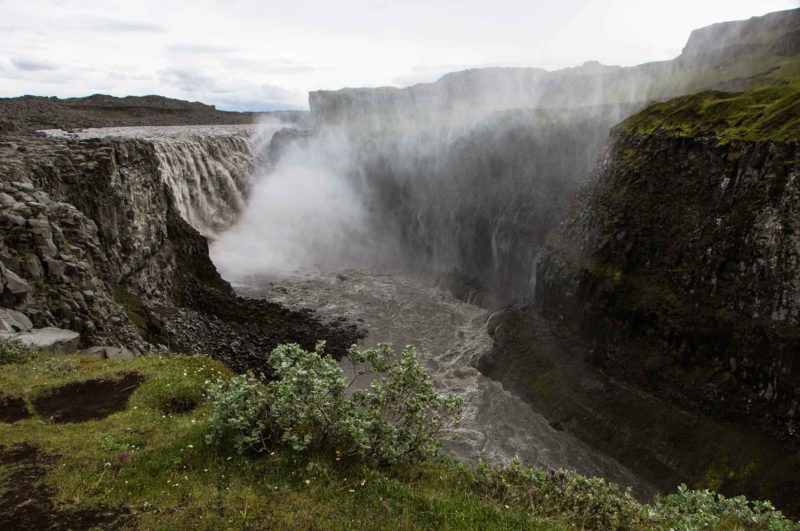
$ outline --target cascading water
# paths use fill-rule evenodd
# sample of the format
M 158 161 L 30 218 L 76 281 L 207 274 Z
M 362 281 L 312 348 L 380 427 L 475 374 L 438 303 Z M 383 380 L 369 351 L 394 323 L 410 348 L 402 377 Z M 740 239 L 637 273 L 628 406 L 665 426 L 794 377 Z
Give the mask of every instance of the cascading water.
M 249 131 L 240 131 L 232 134 L 214 135 L 195 133 L 155 140 L 153 142 L 163 178 L 172 190 L 176 205 L 182 217 L 198 231 L 208 236 L 212 235 L 232 224 L 245 207 L 245 199 L 251 185 L 254 163 L 254 159 L 250 144 Z
M 48 134 L 73 138 L 95 138 L 118 137 L 141 139 L 151 143 L 158 162 L 162 179 L 171 189 L 178 211 L 184 219 L 197 230 L 208 237 L 213 237 L 236 221 L 245 207 L 259 156 L 266 153 L 273 134 L 284 126 L 280 124 L 266 122 L 257 126 L 237 125 L 120 127 L 82 130 L 78 132 L 66 132 L 59 130 L 47 130 Z

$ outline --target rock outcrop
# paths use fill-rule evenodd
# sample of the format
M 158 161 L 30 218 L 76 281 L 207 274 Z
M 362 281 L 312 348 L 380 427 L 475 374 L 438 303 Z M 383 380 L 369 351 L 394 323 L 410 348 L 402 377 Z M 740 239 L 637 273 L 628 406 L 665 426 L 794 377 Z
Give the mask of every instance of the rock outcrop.
M 67 354 L 76 352 L 79 344 L 80 334 L 74 331 L 62 329 L 54 327 L 44 327 L 21 332 L 7 333 L 0 333 L 0 338 L 6 340 L 17 341 L 24 345 L 33 347 L 42 352 L 57 354 Z
M 164 347 L 183 352 L 203 352 L 223 359 L 238 369 L 250 366 L 280 341 L 297 341 L 309 347 L 318 339 L 329 338 L 335 351 L 346 348 L 358 335 L 352 327 L 326 327 L 311 316 L 237 298 L 230 286 L 219 275 L 208 257 L 208 241 L 187 220 L 210 232 L 231 221 L 247 190 L 252 155 L 246 150 L 246 137 L 193 139 L 200 154 L 188 148 L 185 139 L 176 144 L 159 144 L 151 140 L 114 138 L 81 140 L 16 136 L 0 139 L 0 262 L 3 281 L 2 306 L 26 314 L 37 328 L 56 327 L 80 333 L 81 346 L 99 345 L 127 348 L 136 353 Z M 209 326 L 215 326 L 219 334 L 202 334 Z M 255 323 L 243 322 L 241 315 L 251 315 Z M 221 164 L 220 157 L 231 157 L 231 164 Z

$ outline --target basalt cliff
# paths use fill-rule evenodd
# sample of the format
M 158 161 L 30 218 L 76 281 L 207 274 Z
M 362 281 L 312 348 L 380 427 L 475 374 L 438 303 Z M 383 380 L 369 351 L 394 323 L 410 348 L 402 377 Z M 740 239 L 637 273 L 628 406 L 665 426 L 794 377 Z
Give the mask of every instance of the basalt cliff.
M 136 353 L 168 349 L 179 352 L 216 354 L 234 367 L 245 368 L 253 357 L 269 351 L 280 340 L 290 339 L 310 345 L 320 337 L 330 337 L 339 349 L 349 346 L 355 331 L 325 326 L 307 314 L 298 314 L 264 302 L 240 299 L 220 276 L 209 258 L 207 235 L 228 225 L 242 206 L 255 162 L 247 129 L 156 139 L 121 138 L 73 139 L 14 136 L 0 137 L 0 215 L 3 307 L 25 314 L 36 328 L 55 327 L 79 333 L 81 346 L 119 346 Z M 13 318 L 5 320 L 9 332 L 14 332 Z

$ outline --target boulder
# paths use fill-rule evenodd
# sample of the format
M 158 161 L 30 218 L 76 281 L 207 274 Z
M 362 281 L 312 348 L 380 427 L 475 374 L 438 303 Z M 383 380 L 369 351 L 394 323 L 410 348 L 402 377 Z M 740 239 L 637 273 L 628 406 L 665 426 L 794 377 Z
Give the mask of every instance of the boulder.
M 95 346 L 83 350 L 79 353 L 83 354 L 101 359 L 115 360 L 116 361 L 131 359 L 135 356 L 131 351 L 124 347 L 104 346 Z
M 0 333 L 0 339 L 14 339 L 18 340 L 24 344 L 35 347 L 43 352 L 58 354 L 66 354 L 76 352 L 79 342 L 80 334 L 74 331 L 51 327 L 35 329 L 25 332 L 18 332 L 14 333 L 8 332 Z
M 26 282 L 15 273 L 9 269 L 3 268 L 2 275 L 3 275 L 4 285 L 5 289 L 16 295 L 24 295 L 28 290 L 28 286 Z
M 11 196 L 4 192 L 0 192 L 0 206 L 7 207 L 9 208 L 16 204 L 17 201 Z
M 6 333 L 27 332 L 33 329 L 33 325 L 29 318 L 20 312 L 13 310 L 4 308 L 0 308 L 0 332 Z

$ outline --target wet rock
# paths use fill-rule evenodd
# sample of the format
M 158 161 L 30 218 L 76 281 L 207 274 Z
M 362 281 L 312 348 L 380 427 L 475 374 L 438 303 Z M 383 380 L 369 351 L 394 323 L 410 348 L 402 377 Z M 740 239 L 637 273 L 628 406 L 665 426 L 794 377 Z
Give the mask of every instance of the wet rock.
M 64 275 L 66 268 L 65 263 L 61 261 L 52 259 L 48 259 L 44 261 L 47 272 L 48 278 L 55 281 L 59 281 L 63 280 Z
M 0 206 L 5 207 L 12 207 L 17 202 L 14 198 L 8 194 L 4 192 L 0 192 Z
M 34 280 L 38 280 L 43 277 L 44 273 L 41 263 L 36 256 L 32 256 L 28 259 L 20 262 L 20 267 L 27 277 L 31 278 Z
M 33 184 L 24 182 L 12 182 L 11 184 L 18 190 L 28 191 L 32 191 L 35 189 Z

